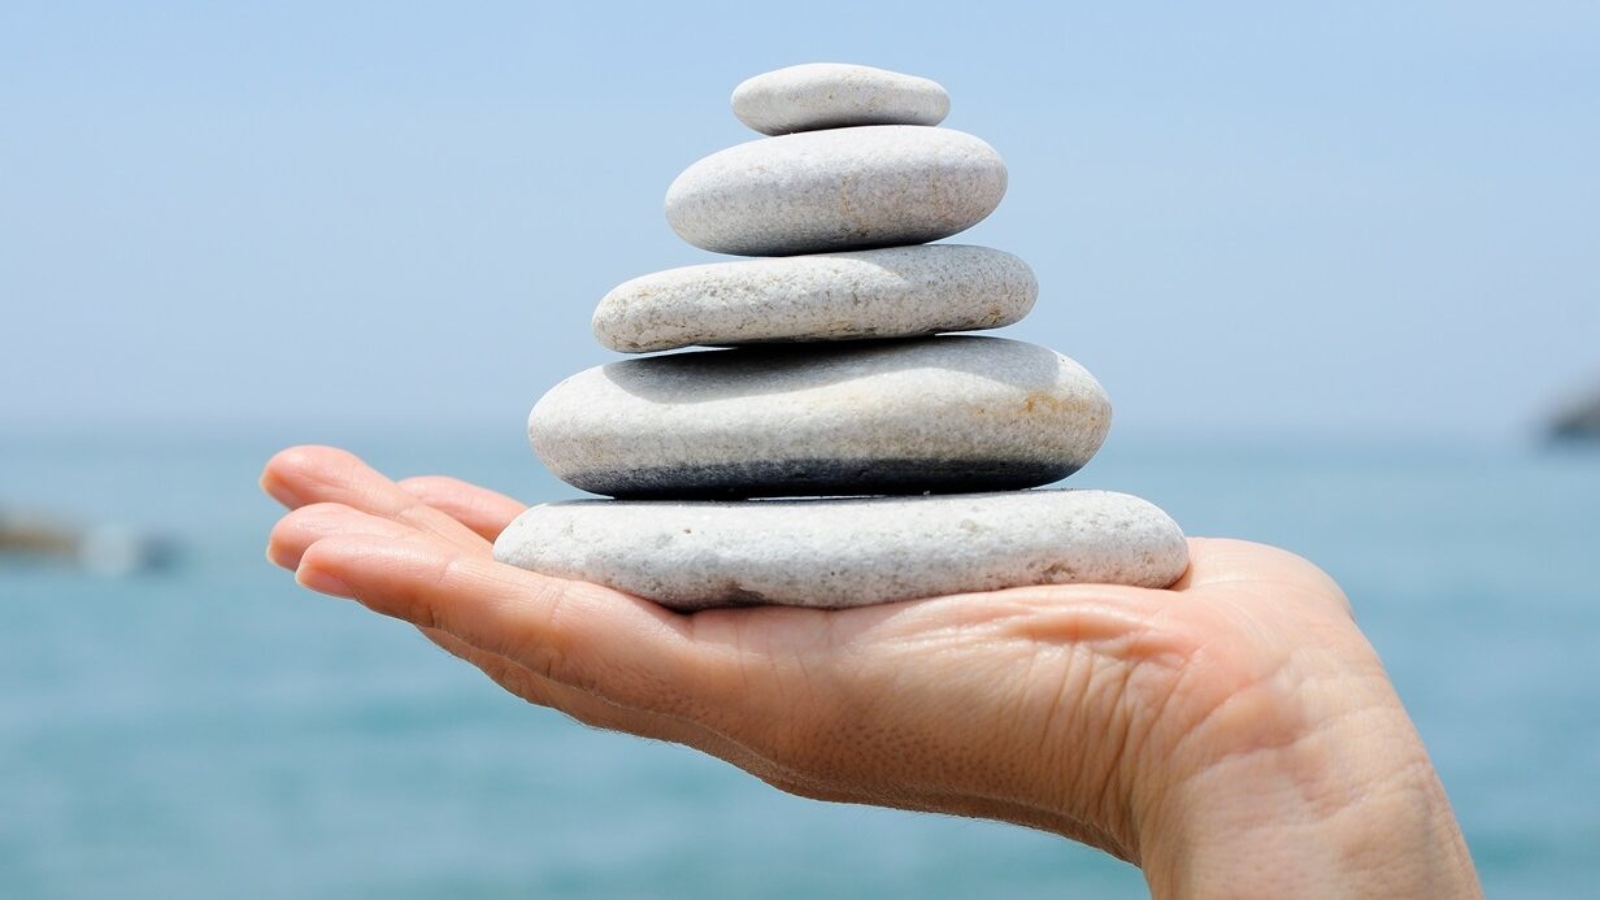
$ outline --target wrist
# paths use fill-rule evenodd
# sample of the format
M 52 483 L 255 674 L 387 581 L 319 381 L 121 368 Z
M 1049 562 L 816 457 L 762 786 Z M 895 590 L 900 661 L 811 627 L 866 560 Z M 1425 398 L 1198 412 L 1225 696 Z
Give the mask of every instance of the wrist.
M 1476 875 L 1446 795 L 1418 735 L 1386 680 L 1380 678 L 1301 684 L 1288 696 L 1264 682 L 1219 709 L 1179 752 L 1200 761 L 1181 782 L 1146 799 L 1136 823 L 1141 864 L 1154 897 L 1480 896 Z M 1230 749 L 1207 740 L 1218 731 L 1234 736 Z

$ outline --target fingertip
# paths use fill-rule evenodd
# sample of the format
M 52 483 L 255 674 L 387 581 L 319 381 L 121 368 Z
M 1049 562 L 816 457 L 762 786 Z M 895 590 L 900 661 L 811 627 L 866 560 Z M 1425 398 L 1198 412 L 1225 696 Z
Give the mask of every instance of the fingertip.
M 355 593 L 345 581 L 337 576 L 318 567 L 302 564 L 295 572 L 296 581 L 303 587 L 316 592 L 342 599 L 355 599 Z
M 358 562 L 386 541 L 384 537 L 357 533 L 340 533 L 313 535 L 296 534 L 282 540 L 275 528 L 273 546 L 279 547 L 278 553 L 295 557 L 292 567 L 296 582 L 309 590 L 344 599 L 355 599 L 356 595 L 349 582 L 351 573 L 358 570 Z M 292 518 L 306 518 L 298 513 L 286 517 L 280 528 Z M 304 509 L 319 509 L 328 504 L 317 504 Z
M 265 554 L 268 561 L 277 566 L 293 572 L 300 565 L 301 556 L 311 540 L 300 534 L 298 510 L 306 507 L 298 507 L 281 517 L 269 533 Z
M 356 598 L 352 585 L 365 585 L 368 593 L 376 596 L 385 593 L 394 581 L 417 577 L 417 569 L 429 569 L 427 563 L 437 555 L 426 545 L 396 534 L 371 533 L 354 530 L 344 530 L 317 536 L 302 548 L 295 572 L 296 580 L 309 589 L 347 598 Z
M 264 468 L 257 483 L 262 491 L 288 509 L 294 509 L 302 505 L 301 499 L 284 481 L 281 471 L 285 463 L 279 460 L 284 455 L 280 453 L 272 458 Z
M 265 465 L 258 483 L 264 492 L 290 509 L 298 508 L 306 502 L 294 484 L 305 479 L 308 473 L 334 465 L 348 465 L 359 460 L 352 454 L 339 448 L 322 445 L 298 445 L 280 451 L 273 455 Z
M 275 538 L 270 538 L 263 554 L 268 562 L 277 567 L 292 571 L 298 566 L 298 559 L 291 559 L 284 549 Z
M 284 472 L 303 467 L 307 460 L 319 451 L 325 449 L 316 445 L 296 445 L 276 452 L 265 464 L 262 477 L 263 481 L 280 478 Z
M 307 504 L 285 514 L 273 528 L 269 537 L 268 558 L 284 568 L 293 570 L 303 563 L 304 557 L 316 545 L 330 541 L 337 545 L 341 542 L 360 541 L 365 549 L 373 541 L 404 541 L 414 532 L 408 527 L 336 502 L 323 501 Z

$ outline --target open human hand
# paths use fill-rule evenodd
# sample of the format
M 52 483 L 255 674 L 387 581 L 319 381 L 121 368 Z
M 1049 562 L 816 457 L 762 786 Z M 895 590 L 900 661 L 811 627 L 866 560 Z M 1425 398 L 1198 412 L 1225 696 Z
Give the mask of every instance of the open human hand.
M 1000 819 L 1060 833 L 1139 864 L 1157 895 L 1475 895 L 1471 859 L 1425 750 L 1338 586 L 1312 564 L 1282 550 L 1238 541 L 1192 540 L 1190 572 L 1168 591 L 1095 585 L 1032 587 L 832 611 L 761 606 L 680 614 L 605 587 L 544 576 L 493 561 L 491 541 L 524 506 L 490 491 L 441 476 L 392 482 L 343 450 L 304 446 L 279 453 L 265 468 L 262 487 L 291 510 L 273 529 L 267 556 L 312 590 L 347 598 L 408 623 L 515 694 L 591 725 L 684 744 L 724 759 L 786 791 L 815 798 Z

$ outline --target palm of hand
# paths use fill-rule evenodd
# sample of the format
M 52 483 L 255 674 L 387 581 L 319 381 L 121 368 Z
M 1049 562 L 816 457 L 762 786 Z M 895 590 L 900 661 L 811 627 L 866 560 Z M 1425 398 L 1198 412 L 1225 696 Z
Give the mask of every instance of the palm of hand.
M 1208 785 L 1245 767 L 1293 792 L 1310 783 L 1330 761 L 1319 752 L 1327 727 L 1403 715 L 1336 585 L 1313 566 L 1288 553 L 1237 541 L 1193 541 L 1191 571 L 1171 591 L 1090 585 L 1015 589 L 832 612 L 778 608 L 716 610 L 685 616 L 601 587 L 548 578 L 493 562 L 489 542 L 522 507 L 514 501 L 448 478 L 415 479 L 396 485 L 341 450 L 302 447 L 276 456 L 263 475 L 263 487 L 293 510 L 275 528 L 268 555 L 307 585 L 416 624 L 434 641 L 528 701 L 558 709 L 588 724 L 686 744 L 727 760 L 785 790 L 814 797 L 1003 819 L 1063 833 L 1138 862 L 1155 827 L 1171 832 L 1198 816 L 1229 815 Z M 1251 827 L 1249 797 L 1230 827 Z

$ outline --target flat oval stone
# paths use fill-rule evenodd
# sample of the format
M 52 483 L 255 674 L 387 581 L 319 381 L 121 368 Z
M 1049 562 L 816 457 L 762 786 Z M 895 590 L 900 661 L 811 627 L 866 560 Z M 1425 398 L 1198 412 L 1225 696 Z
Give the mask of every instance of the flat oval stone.
M 683 611 L 722 606 L 765 604 L 837 608 L 1023 586 L 1074 583 L 1106 583 L 1165 589 L 1187 569 L 1187 546 L 1180 528 L 1162 510 L 1134 496 L 1100 491 L 1044 490 L 976 495 L 735 502 L 681 502 L 575 501 L 532 507 L 505 529 L 495 543 L 495 559 L 548 575 L 601 584 Z
M 593 319 L 594 334 L 603 346 L 622 352 L 650 352 L 696 345 L 733 345 L 747 343 L 905 337 L 1002 327 L 1023 319 L 1037 299 L 1037 282 L 1028 264 L 1012 254 L 976 246 L 938 244 L 701 265 L 658 272 L 625 282 L 602 298 Z
M 732 93 L 732 108 L 739 120 L 757 132 L 773 135 L 839 127 L 894 124 L 933 126 L 939 124 L 949 112 L 950 98 L 944 88 L 932 80 L 867 66 L 831 63 L 817 63 L 789 67 L 758 75 L 741 83 Z
M 709 251 L 754 256 L 781 256 L 923 243 L 951 236 L 978 223 L 997 207 L 1005 191 L 1007 175 L 1003 160 L 986 142 L 960 131 L 918 126 L 888 125 L 809 132 L 753 141 L 723 150 L 693 164 L 674 181 L 666 196 L 666 215 L 673 230 L 687 242 Z
M 613 363 L 574 375 L 548 392 L 530 412 L 529 432 L 534 451 L 557 476 L 583 490 L 629 499 L 850 495 L 1009 490 L 1042 485 L 1067 476 L 1088 462 L 1108 432 L 1111 410 L 1105 392 L 1077 362 L 1041 346 L 990 337 L 949 336 L 900 341 L 819 345 L 775 345 L 664 355 Z

